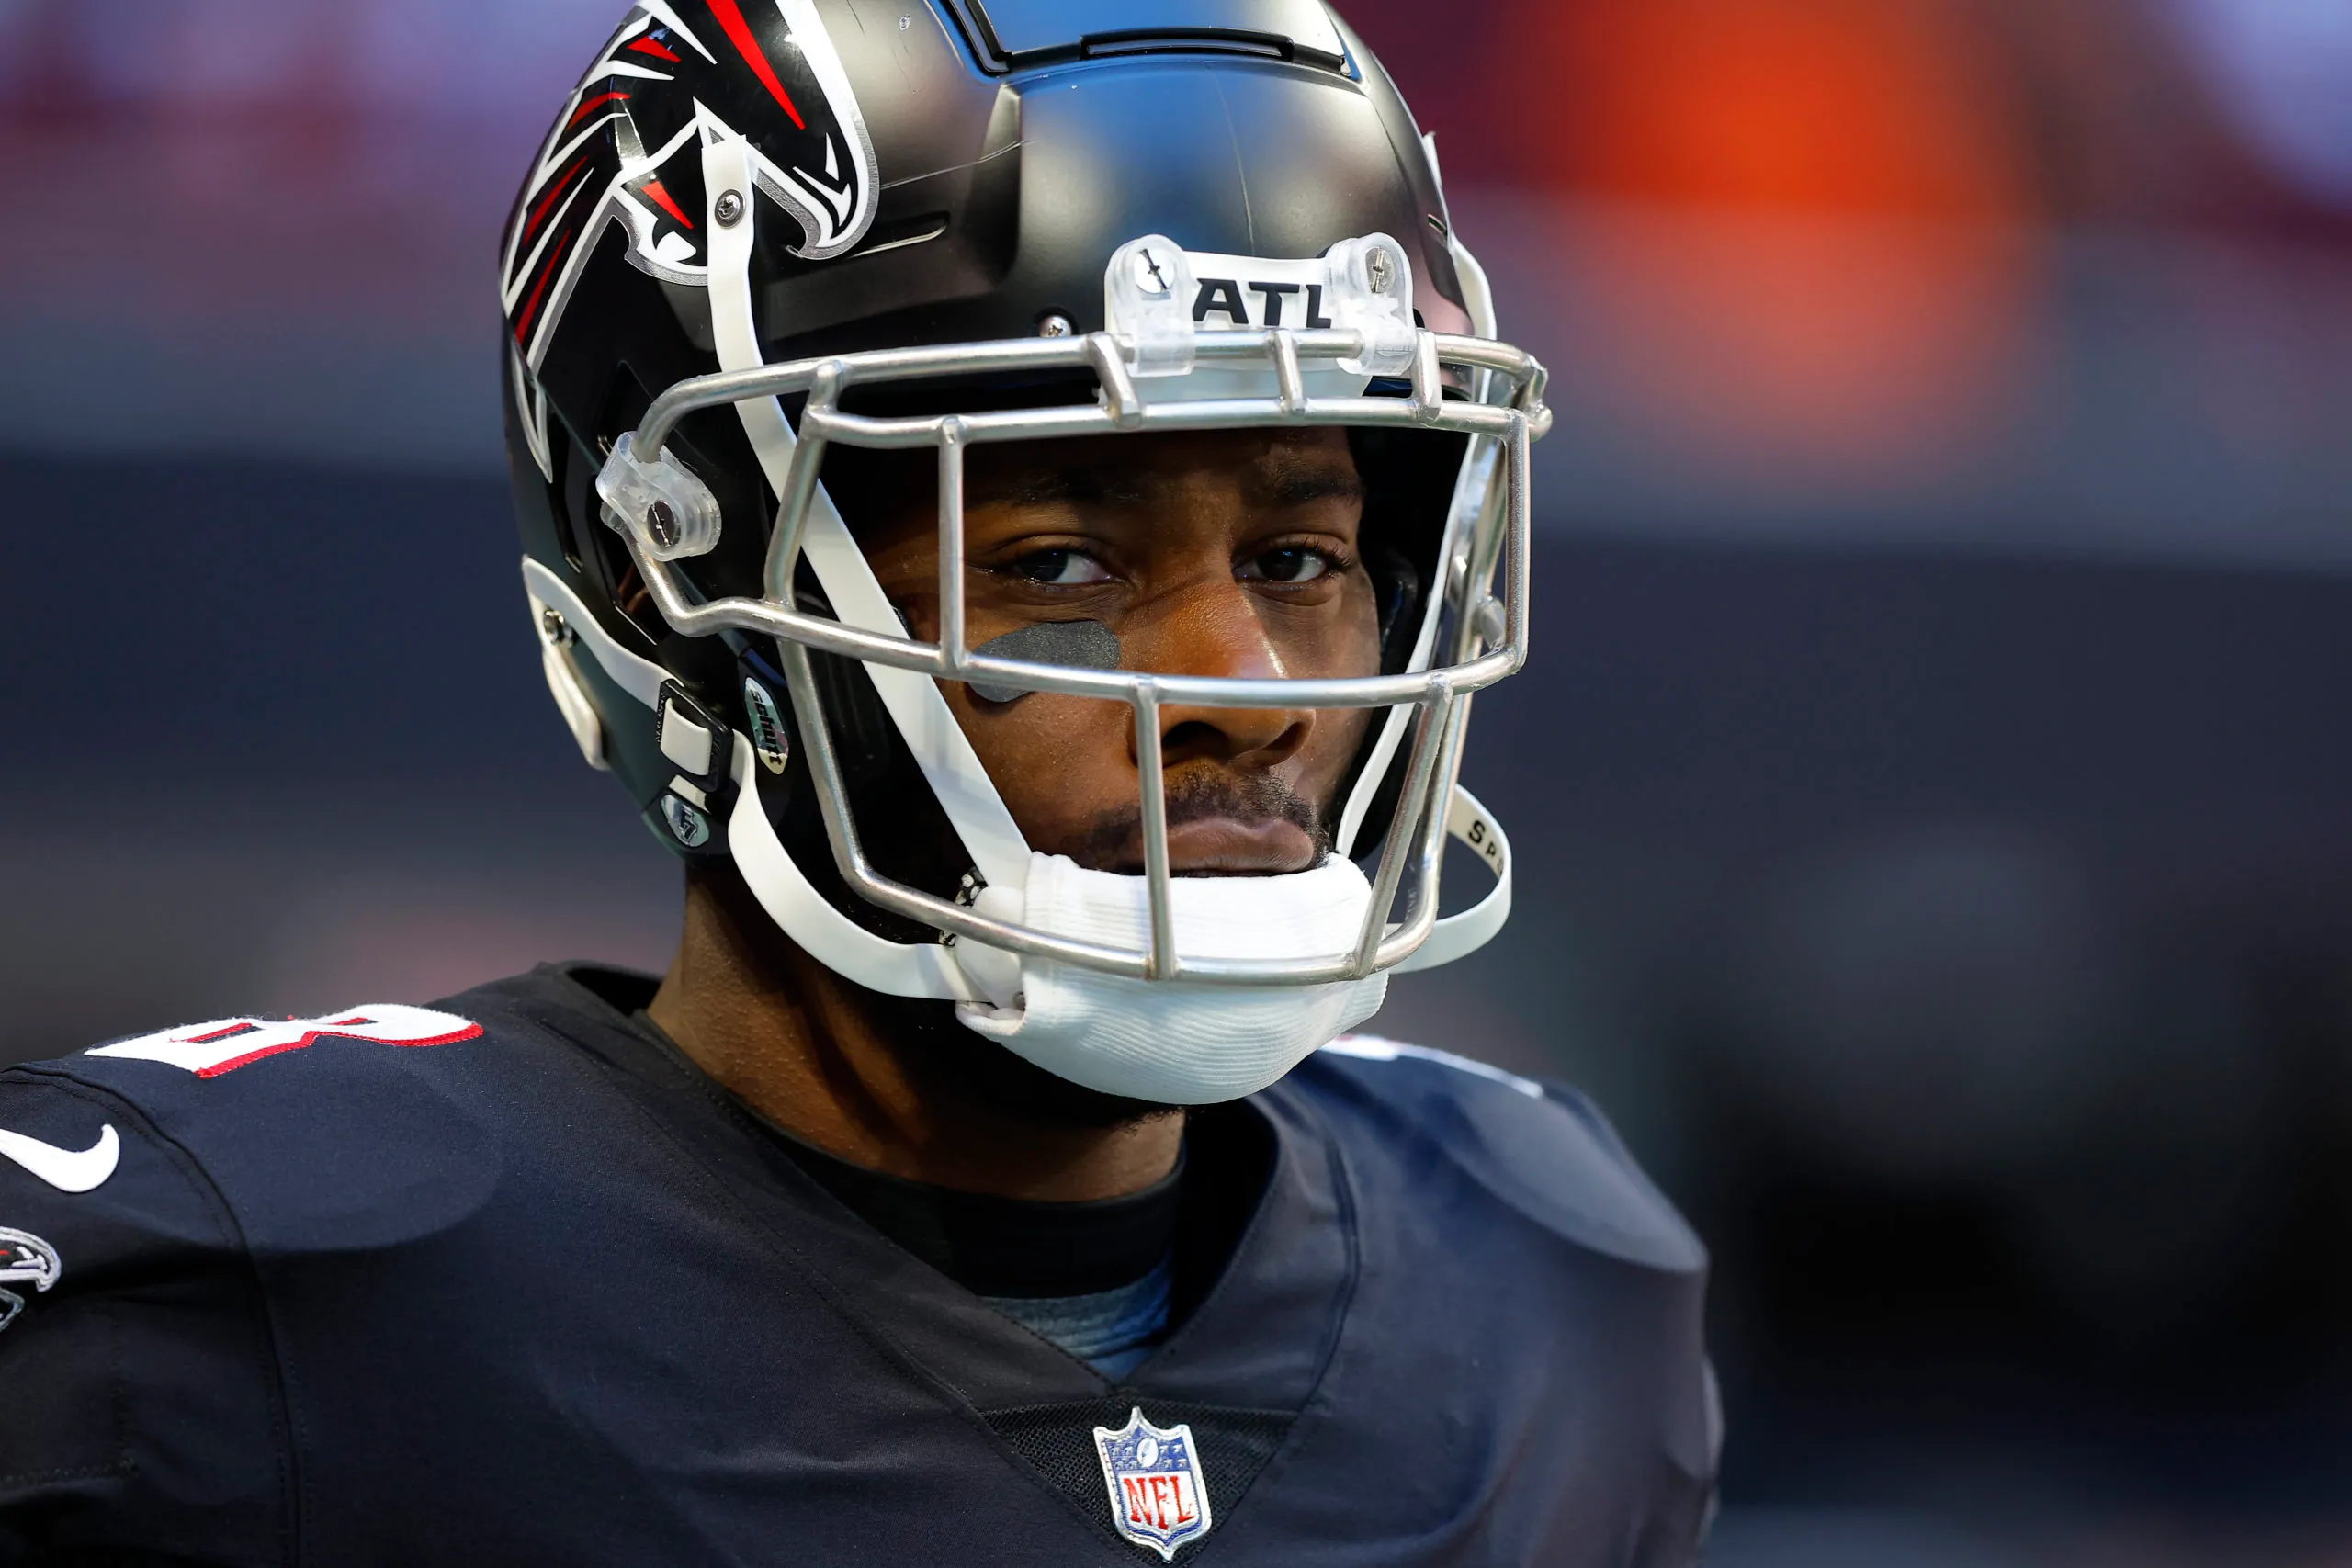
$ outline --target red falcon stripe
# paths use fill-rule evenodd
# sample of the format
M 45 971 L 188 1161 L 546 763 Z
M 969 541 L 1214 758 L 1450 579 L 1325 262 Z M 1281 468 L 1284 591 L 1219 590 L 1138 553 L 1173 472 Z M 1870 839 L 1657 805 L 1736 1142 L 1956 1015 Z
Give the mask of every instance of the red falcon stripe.
M 679 62 L 681 58 L 650 36 L 638 39 L 628 46 L 631 51 L 646 53 L 670 62 Z
M 685 228 L 692 230 L 695 226 L 658 180 L 648 181 L 642 191 Z
M 792 120 L 797 129 L 806 130 L 805 122 L 778 79 L 740 9 L 736 0 L 707 0 L 709 7 L 736 48 L 763 85 Z
M 576 125 L 596 108 L 606 103 L 616 100 L 627 101 L 631 95 L 624 92 L 611 91 L 583 103 L 568 122 L 568 126 Z
M 532 238 L 558 200 L 584 167 L 588 160 L 583 158 L 575 163 L 533 209 L 528 219 L 523 239 L 526 242 Z
M 573 231 L 567 230 L 551 249 L 539 279 L 517 324 L 514 334 L 518 345 L 526 341 L 531 325 L 548 286 L 559 265 Z

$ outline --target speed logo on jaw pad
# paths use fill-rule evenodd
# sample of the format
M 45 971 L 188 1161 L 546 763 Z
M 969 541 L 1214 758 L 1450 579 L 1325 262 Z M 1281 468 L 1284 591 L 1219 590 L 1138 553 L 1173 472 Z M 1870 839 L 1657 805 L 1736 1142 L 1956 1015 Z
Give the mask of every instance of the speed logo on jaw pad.
M 1109 1493 L 1114 1526 L 1122 1537 L 1171 1562 L 1179 1547 L 1204 1537 L 1212 1527 L 1211 1506 L 1190 1426 L 1182 1424 L 1165 1429 L 1150 1424 L 1137 1405 L 1122 1429 L 1093 1428 L 1093 1435 Z

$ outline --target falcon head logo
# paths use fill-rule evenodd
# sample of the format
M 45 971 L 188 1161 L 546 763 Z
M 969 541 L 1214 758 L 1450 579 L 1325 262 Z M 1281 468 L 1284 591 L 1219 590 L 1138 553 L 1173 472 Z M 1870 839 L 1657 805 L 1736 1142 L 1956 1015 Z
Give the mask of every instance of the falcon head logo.
M 653 276 L 693 287 L 707 283 L 709 202 L 701 174 L 702 145 L 741 136 L 752 149 L 755 188 L 797 221 L 802 236 L 790 254 L 813 262 L 842 255 L 854 247 L 872 223 L 879 186 L 873 144 L 842 65 L 811 0 L 639 0 L 558 115 L 510 221 L 503 256 L 503 302 L 515 354 L 536 373 L 591 246 L 607 224 L 620 223 L 630 235 L 630 262 Z

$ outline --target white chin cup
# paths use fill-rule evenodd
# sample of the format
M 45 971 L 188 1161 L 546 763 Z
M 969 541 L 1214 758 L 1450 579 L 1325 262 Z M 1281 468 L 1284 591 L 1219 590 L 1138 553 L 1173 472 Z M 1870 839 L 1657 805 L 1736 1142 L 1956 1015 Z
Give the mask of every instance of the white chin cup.
M 1163 1104 L 1202 1105 L 1244 1098 L 1277 1081 L 1306 1057 L 1376 1012 L 1385 997 L 1386 975 L 1315 985 L 1242 987 L 1181 979 L 1153 982 L 988 947 L 967 939 L 954 949 L 963 971 L 989 1000 L 958 1005 L 963 1023 L 1049 1073 L 1101 1092 Z M 1309 872 L 1271 876 L 1179 877 L 1169 888 L 1178 952 L 1204 960 L 1313 958 L 1351 952 L 1360 937 L 1373 893 L 1361 870 L 1343 857 L 1329 856 Z M 1025 889 L 989 886 L 978 896 L 977 912 L 1074 939 L 1140 950 L 1150 945 L 1147 879 L 1085 870 L 1066 857 L 1035 854 Z

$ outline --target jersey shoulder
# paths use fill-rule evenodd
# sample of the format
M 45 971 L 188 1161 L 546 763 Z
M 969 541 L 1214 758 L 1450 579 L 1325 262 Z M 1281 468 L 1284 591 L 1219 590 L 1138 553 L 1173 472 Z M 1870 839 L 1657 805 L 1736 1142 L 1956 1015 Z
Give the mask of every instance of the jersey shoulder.
M 1565 1084 L 1531 1079 L 1458 1055 L 1361 1033 L 1343 1037 L 1313 1056 L 1291 1080 L 1335 1117 L 1363 1126 L 1385 1158 L 1398 1159 L 1432 1151 L 1467 1174 L 1485 1192 L 1552 1233 L 1581 1247 L 1637 1266 L 1672 1273 L 1701 1273 L 1707 1266 L 1706 1249 L 1671 1202 L 1650 1180 L 1599 1108 L 1583 1093 Z
M 15 1561 L 8 1540 L 86 1549 L 91 1560 L 279 1561 L 292 1506 L 285 1483 L 290 1441 L 280 1330 L 361 1254 L 389 1255 L 447 1239 L 461 1245 L 498 1187 L 515 1124 L 529 1114 L 521 1078 L 560 1055 L 512 996 L 476 993 L 432 1007 L 359 1006 L 309 1019 L 232 1017 L 144 1033 L 61 1059 L 0 1069 L 0 1376 L 21 1419 L 0 1425 L 0 1559 Z
M 216 1197 L 248 1238 L 298 1252 L 410 1241 L 461 1220 L 496 1186 L 506 1149 L 535 1134 L 535 1084 L 566 1073 L 570 1058 L 549 995 L 562 978 L 545 970 L 427 1006 L 365 1004 L 299 1020 L 249 1016 L 208 1021 L 111 1042 L 72 1056 L 0 1071 L 0 1179 L 114 1184 L 114 1202 L 164 1202 L 166 1167 Z
M 413 1078 L 470 1080 L 524 1067 L 561 1036 L 579 1034 L 583 1010 L 564 971 L 549 966 L 424 1006 L 401 1003 L 361 1003 L 310 1017 L 235 1016 L 181 1025 L 109 1041 L 71 1055 L 10 1069 L 113 1094 L 162 1116 L 223 1105 L 258 1118 L 280 1111 L 317 1117 L 320 1095 L 349 1094 L 364 1103 L 374 1091 Z

